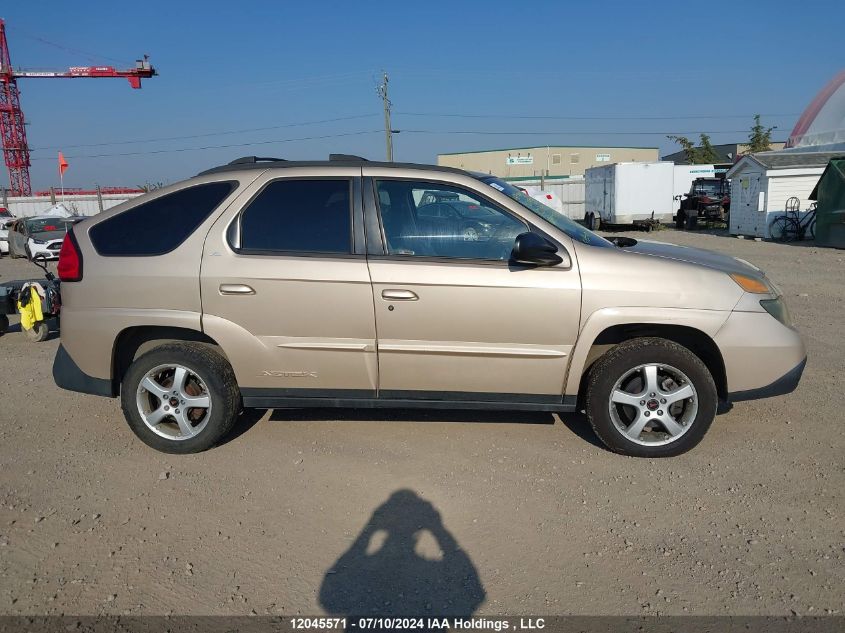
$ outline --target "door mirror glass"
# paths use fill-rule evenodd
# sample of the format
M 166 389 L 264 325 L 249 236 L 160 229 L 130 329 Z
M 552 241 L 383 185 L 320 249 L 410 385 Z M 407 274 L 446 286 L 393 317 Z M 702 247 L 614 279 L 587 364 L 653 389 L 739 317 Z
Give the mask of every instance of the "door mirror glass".
M 558 253 L 558 247 L 547 239 L 535 233 L 529 232 L 525 232 L 518 235 L 515 240 L 512 252 L 512 260 L 519 263 L 532 264 L 546 266 L 553 266 L 561 263 L 565 260 Z

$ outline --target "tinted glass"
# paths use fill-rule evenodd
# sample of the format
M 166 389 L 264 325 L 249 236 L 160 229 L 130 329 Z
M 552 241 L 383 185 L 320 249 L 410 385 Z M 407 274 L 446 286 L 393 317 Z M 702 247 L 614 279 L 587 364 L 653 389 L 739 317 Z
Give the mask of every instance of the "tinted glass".
M 478 179 L 511 198 L 533 213 L 545 220 L 563 232 L 571 238 L 587 245 L 611 248 L 616 248 L 613 244 L 542 203 L 530 196 L 523 190 L 514 186 L 507 182 L 493 176 L 485 176 Z
M 235 182 L 215 182 L 183 189 L 132 208 L 92 227 L 89 233 L 94 247 L 99 254 L 109 256 L 147 256 L 164 254 L 178 247 L 211 213 L 229 194 L 235 186 Z
M 311 179 L 307 180 L 281 180 L 270 183 L 244 210 L 241 217 L 241 234 L 240 249 L 247 251 L 269 251 L 351 253 L 351 233 L 350 180 Z
M 380 212 L 389 254 L 414 256 L 449 257 L 464 259 L 509 260 L 516 235 L 528 230 L 527 225 L 470 190 L 427 182 L 399 181 L 379 181 L 377 185 Z

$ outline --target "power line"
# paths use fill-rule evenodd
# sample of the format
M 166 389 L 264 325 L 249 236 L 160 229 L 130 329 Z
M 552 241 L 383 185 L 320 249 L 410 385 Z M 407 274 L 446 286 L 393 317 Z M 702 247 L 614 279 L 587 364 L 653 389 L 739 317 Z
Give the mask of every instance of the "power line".
M 444 113 L 429 113 L 397 111 L 396 114 L 407 116 L 428 117 L 462 118 L 479 119 L 494 119 L 498 118 L 511 119 L 562 120 L 677 120 L 710 119 L 745 118 L 752 119 L 754 115 L 742 115 L 738 114 L 728 115 L 694 115 L 670 116 L 580 116 L 534 115 L 497 114 L 466 114 Z M 798 116 L 798 114 L 762 114 L 761 117 L 767 117 L 771 118 L 780 117 Z
M 373 117 L 378 116 L 377 114 L 362 114 L 321 120 L 295 123 L 255 128 L 212 132 L 178 136 L 116 141 L 90 144 L 62 145 L 31 148 L 31 151 L 46 150 L 57 150 L 98 147 L 155 142 L 179 140 L 187 140 L 197 138 L 237 134 L 305 126 Z
M 123 64 L 132 63 L 125 59 L 119 59 L 70 47 L 53 42 L 33 34 L 28 33 L 22 30 L 18 27 L 7 27 L 7 29 L 24 37 L 61 50 L 83 56 L 94 62 L 98 60 L 107 60 Z
M 407 129 L 403 128 L 398 131 L 404 134 L 439 134 L 446 135 L 450 134 L 469 135 L 586 135 L 625 135 L 629 136 L 646 135 L 682 135 L 703 133 L 708 134 L 731 134 L 748 133 L 748 130 L 730 130 L 702 131 L 698 130 L 692 131 L 588 131 L 580 130 L 558 131 L 526 131 L 460 130 L 441 130 Z
M 353 132 L 314 136 L 241 143 L 182 148 L 143 151 L 133 152 L 100 154 L 92 155 L 78 155 L 66 156 L 67 159 L 118 157 L 161 154 L 214 149 L 238 147 L 246 147 L 259 145 L 276 144 L 286 143 L 300 141 L 317 140 L 371 134 L 382 133 L 382 130 L 367 130 Z M 38 157 L 31 160 L 55 160 L 55 157 Z

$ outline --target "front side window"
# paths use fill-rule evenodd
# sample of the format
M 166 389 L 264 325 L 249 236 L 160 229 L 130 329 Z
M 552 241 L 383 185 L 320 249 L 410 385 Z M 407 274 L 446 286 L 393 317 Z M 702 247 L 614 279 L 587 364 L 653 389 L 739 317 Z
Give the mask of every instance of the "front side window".
M 527 225 L 473 192 L 456 186 L 426 182 L 384 180 L 377 182 L 379 206 L 388 254 L 397 255 L 462 258 L 509 261 L 516 236 L 528 230 Z
M 152 256 L 168 253 L 183 243 L 232 191 L 237 183 L 226 181 L 201 184 L 164 195 L 113 216 L 93 226 L 89 233 L 94 248 L 101 256 Z
M 270 182 L 243 211 L 240 220 L 240 251 L 285 252 L 303 252 L 349 254 L 351 250 L 351 181 L 347 179 L 307 179 L 299 180 L 288 179 Z

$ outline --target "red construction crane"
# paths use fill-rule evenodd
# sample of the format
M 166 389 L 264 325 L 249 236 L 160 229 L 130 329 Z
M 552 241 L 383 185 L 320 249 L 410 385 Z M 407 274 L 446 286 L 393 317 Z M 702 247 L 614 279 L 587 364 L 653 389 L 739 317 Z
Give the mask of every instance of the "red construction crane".
M 14 70 L 11 64 L 10 55 L 5 32 L 5 21 L 0 17 L 0 133 L 5 163 L 8 169 L 10 178 L 10 195 L 15 196 L 31 196 L 29 148 L 27 144 L 24 117 L 20 104 L 20 96 L 17 84 L 17 78 L 109 78 L 126 77 L 133 89 L 141 89 L 141 79 L 153 77 L 157 74 L 145 55 L 143 59 L 137 61 L 134 69 L 120 70 L 110 66 L 73 66 L 64 71 L 34 71 Z

